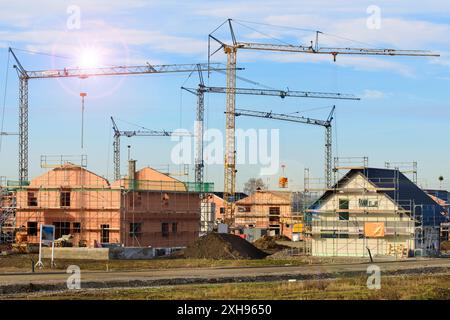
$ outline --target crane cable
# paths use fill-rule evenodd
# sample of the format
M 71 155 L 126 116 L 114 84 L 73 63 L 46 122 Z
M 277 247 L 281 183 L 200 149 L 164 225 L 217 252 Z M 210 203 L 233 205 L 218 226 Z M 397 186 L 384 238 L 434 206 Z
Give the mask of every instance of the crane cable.
M 182 127 L 182 123 L 183 119 L 182 115 L 183 107 L 183 92 L 184 90 L 182 89 L 191 77 L 194 72 L 194 70 L 192 70 L 188 75 L 182 84 L 180 88 L 180 93 L 179 110 L 180 119 L 179 122 L 179 129 L 183 128 Z
M 273 37 L 243 24 L 242 22 L 247 23 L 272 27 L 293 30 L 308 32 L 312 32 L 314 33 L 319 32 L 320 34 L 354 43 L 366 45 L 370 47 L 376 48 L 378 47 L 370 43 L 357 40 L 333 34 L 326 32 L 324 32 L 317 30 L 287 26 L 264 23 L 249 21 L 241 20 L 237 19 L 233 19 L 234 22 L 250 29 L 261 34 L 271 38 L 280 42 L 284 42 L 286 44 L 292 45 L 281 40 Z M 236 22 L 240 20 L 241 23 Z
M 39 51 L 29 50 L 17 48 L 10 48 L 13 49 L 15 51 L 19 51 L 35 55 L 35 54 L 59 58 L 70 60 L 75 60 L 75 58 L 66 56 L 56 55 L 52 53 L 41 52 Z
M 256 29 L 241 23 L 237 22 L 234 19 L 235 23 L 240 25 L 251 30 L 260 34 L 264 36 L 279 42 L 286 45 L 292 46 L 292 44 L 277 38 L 265 33 L 260 31 Z
M 109 181 L 113 181 L 115 177 L 114 176 L 114 172 L 112 176 L 113 177 L 112 180 L 110 174 L 109 176 L 110 166 L 110 157 L 111 147 L 112 143 L 111 142 L 113 134 L 112 135 L 113 127 L 108 124 L 108 129 L 109 127 L 108 134 L 108 142 L 107 159 L 106 172 L 106 176 Z
M 324 107 L 309 108 L 311 109 L 299 110 L 294 112 L 288 113 L 291 114 L 298 114 L 307 112 L 312 111 L 327 109 L 333 107 L 331 106 L 322 106 Z
M 149 131 L 153 131 L 153 130 L 137 124 L 121 119 L 117 118 L 114 118 L 117 120 L 128 124 L 134 126 L 139 127 L 137 128 L 147 130 Z
M 333 120 L 331 120 L 335 123 L 332 126 L 332 130 L 334 130 L 335 148 L 335 156 L 338 157 L 339 157 L 338 140 L 338 128 L 337 123 L 338 125 L 337 117 L 338 119 L 338 114 L 337 109 L 335 109 L 333 117 Z
M 6 68 L 5 77 L 4 95 L 3 100 L 2 112 L 2 116 L 0 132 L 3 132 L 4 128 L 5 111 L 6 107 L 6 99 L 8 83 L 9 68 L 10 60 L 10 52 L 8 51 Z M 2 145 L 3 135 L 0 135 L 0 150 L 1 152 Z

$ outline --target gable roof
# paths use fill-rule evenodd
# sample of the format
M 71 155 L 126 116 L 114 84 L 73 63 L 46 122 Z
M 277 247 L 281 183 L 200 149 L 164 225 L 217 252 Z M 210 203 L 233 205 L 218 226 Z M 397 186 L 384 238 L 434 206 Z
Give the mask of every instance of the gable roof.
M 67 162 L 48 171 L 31 180 L 29 186 L 30 188 L 43 187 L 80 186 L 84 186 L 85 188 L 94 187 L 110 187 L 108 180 L 78 165 L 68 162 Z
M 181 181 L 161 172 L 149 167 L 145 167 L 135 172 L 135 179 L 136 189 L 141 190 L 174 191 L 178 191 L 182 192 L 187 191 L 186 185 Z M 122 188 L 120 187 L 128 188 L 130 182 L 128 178 L 122 178 L 112 183 L 111 187 L 114 188 Z
M 168 175 L 154 169 L 150 167 L 144 167 L 136 172 L 135 180 L 160 181 L 177 182 L 181 183 L 181 181 Z
M 260 203 L 268 204 L 272 203 L 277 204 L 290 204 L 291 200 L 291 192 L 287 191 L 276 191 L 262 190 L 258 190 L 249 196 L 242 199 L 236 202 L 237 205 L 243 205 L 262 204 Z
M 425 192 L 409 179 L 402 173 L 395 169 L 375 168 L 358 168 L 356 169 L 352 169 L 331 188 L 324 193 L 309 209 L 318 209 L 320 203 L 329 197 L 334 193 L 333 189 L 337 188 L 354 176 L 360 174 L 365 177 L 368 181 L 378 189 L 376 193 L 382 193 L 386 195 L 400 207 L 406 210 L 413 210 L 411 203 L 414 203 L 417 211 L 420 205 L 425 220 L 425 215 L 429 215 L 437 213 L 440 216 L 442 212 L 445 212 L 444 208 L 437 203 Z

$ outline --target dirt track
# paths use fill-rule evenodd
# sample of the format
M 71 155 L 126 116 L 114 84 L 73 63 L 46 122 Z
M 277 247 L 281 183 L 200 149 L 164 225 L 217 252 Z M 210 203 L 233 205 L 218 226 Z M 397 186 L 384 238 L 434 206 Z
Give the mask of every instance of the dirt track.
M 137 287 L 197 283 L 215 283 L 255 281 L 272 281 L 292 279 L 305 279 L 334 278 L 348 276 L 365 275 L 369 263 L 359 264 L 312 265 L 298 266 L 268 267 L 208 268 L 163 270 L 118 272 L 81 272 L 81 288 Z M 66 282 L 69 274 L 58 272 L 59 273 L 19 274 L 0 274 L 0 294 L 10 294 L 28 292 L 63 290 L 67 289 Z M 382 275 L 394 274 L 445 273 L 450 272 L 450 259 L 434 259 L 432 260 L 422 260 L 395 262 L 384 262 L 376 263 L 381 269 Z

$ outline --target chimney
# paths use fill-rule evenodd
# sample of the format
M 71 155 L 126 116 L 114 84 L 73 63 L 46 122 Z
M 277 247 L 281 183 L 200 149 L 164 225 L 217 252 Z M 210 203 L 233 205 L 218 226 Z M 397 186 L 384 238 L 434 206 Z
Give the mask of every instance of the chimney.
M 128 173 L 129 185 L 129 189 L 134 190 L 136 187 L 136 179 L 135 181 L 136 175 L 136 160 L 131 160 L 131 158 L 128 162 Z

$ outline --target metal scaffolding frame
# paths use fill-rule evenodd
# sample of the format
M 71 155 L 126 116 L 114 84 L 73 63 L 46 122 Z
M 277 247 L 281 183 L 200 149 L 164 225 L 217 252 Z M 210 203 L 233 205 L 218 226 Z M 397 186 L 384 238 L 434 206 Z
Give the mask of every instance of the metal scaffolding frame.
M 401 172 L 405 174 L 410 174 L 414 183 L 417 184 L 418 176 L 417 162 L 416 161 L 408 162 L 396 162 L 386 161 L 385 163 L 385 167 L 389 169 L 397 169 Z
M 426 209 L 434 210 L 432 219 L 436 219 L 439 214 L 435 208 L 427 208 L 423 205 L 417 205 L 413 199 L 407 199 L 400 195 L 400 177 L 401 173 L 398 167 L 394 168 L 392 177 L 370 177 L 370 182 L 364 178 L 363 185 L 353 185 L 349 188 L 345 187 L 347 180 L 342 180 L 349 171 L 353 169 L 361 170 L 366 177 L 368 173 L 368 157 L 336 157 L 334 160 L 335 184 L 326 190 L 334 195 L 334 201 L 338 201 L 337 195 L 343 195 L 347 197 L 355 196 L 361 203 L 355 207 L 341 209 L 340 203 L 333 203 L 326 206 L 326 202 L 320 203 L 313 199 L 314 207 L 309 206 L 304 215 L 311 217 L 305 219 L 309 224 L 307 228 L 311 231 L 311 236 L 322 238 L 326 236 L 334 241 L 315 241 L 315 246 L 333 245 L 333 247 L 318 247 L 312 249 L 318 252 L 328 252 L 328 254 L 349 256 L 362 254 L 366 257 L 370 255 L 366 247 L 372 247 L 378 254 L 394 256 L 396 259 L 405 258 L 413 253 L 407 249 L 414 248 L 415 252 L 432 253 L 438 230 L 432 230 L 432 225 L 436 225 L 435 221 L 424 221 L 422 212 Z M 386 236 L 377 239 L 366 235 L 365 222 L 383 223 Z M 379 206 L 379 192 L 390 192 L 389 197 L 394 204 L 394 208 Z M 309 181 L 309 169 L 305 170 L 305 195 L 313 194 L 314 189 Z M 351 215 L 349 220 L 335 218 L 344 212 Z M 352 215 L 361 215 L 355 220 L 350 219 Z M 375 208 L 373 202 L 375 196 L 377 204 Z

